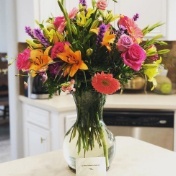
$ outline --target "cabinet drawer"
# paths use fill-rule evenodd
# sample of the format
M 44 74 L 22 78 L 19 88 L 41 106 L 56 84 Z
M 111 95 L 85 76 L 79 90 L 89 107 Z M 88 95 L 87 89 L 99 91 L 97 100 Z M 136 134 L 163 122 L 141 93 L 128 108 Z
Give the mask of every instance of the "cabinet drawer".
M 27 122 L 30 122 L 39 126 L 49 129 L 50 127 L 50 112 L 39 108 L 34 107 L 27 105 L 26 108 L 26 117 L 25 117 Z
M 45 128 L 38 127 L 32 124 L 28 124 L 30 123 L 26 124 L 26 137 L 25 142 L 26 140 L 25 147 L 25 156 L 30 156 L 37 155 L 42 153 L 49 152 L 51 150 L 50 145 L 50 134 L 49 130 L 43 129 Z

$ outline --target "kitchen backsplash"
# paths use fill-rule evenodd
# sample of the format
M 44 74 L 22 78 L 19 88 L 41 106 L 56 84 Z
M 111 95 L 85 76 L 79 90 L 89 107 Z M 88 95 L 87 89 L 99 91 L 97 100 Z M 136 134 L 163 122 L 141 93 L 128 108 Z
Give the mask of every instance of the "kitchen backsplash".
M 163 63 L 166 69 L 168 69 L 168 73 L 167 75 L 171 80 L 173 84 L 174 88 L 176 88 L 176 41 L 170 41 L 168 42 L 167 40 L 168 46 L 167 46 L 169 50 L 170 48 L 170 52 L 164 55 L 163 58 Z
M 160 47 L 163 48 L 171 49 L 169 50 L 171 51 L 163 56 L 163 61 L 162 61 L 165 66 L 165 69 L 168 69 L 168 73 L 167 75 L 170 79 L 171 80 L 173 85 L 173 89 L 175 89 L 176 91 L 176 41 L 165 41 L 169 44 L 166 46 Z M 20 94 L 22 94 L 23 95 L 26 90 L 24 90 L 24 79 L 20 78 Z M 26 48 L 27 46 L 27 44 L 25 43 L 18 43 L 18 52 L 20 52 Z M 159 46 L 158 47 L 159 49 Z

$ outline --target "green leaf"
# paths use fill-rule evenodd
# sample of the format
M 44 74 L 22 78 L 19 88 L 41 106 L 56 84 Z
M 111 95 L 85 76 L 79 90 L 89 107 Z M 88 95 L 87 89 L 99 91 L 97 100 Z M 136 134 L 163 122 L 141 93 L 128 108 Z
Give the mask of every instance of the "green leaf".
M 162 49 L 164 50 L 160 50 L 159 49 L 158 54 L 165 54 L 171 51 L 168 49 Z
M 144 36 L 149 33 L 156 28 L 163 25 L 165 23 L 161 23 L 159 22 L 157 23 L 156 23 L 151 26 L 146 26 L 142 31 Z

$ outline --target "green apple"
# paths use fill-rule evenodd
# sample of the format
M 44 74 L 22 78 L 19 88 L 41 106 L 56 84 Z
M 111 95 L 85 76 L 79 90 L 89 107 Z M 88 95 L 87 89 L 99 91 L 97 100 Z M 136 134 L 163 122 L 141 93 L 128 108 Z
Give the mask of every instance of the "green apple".
M 163 83 L 160 88 L 161 93 L 166 94 L 170 94 L 172 90 L 172 84 L 170 83 Z
M 165 76 L 159 75 L 155 77 L 157 84 L 157 85 L 154 90 L 156 93 L 165 94 L 170 94 L 172 90 L 172 84 L 171 80 L 167 77 Z

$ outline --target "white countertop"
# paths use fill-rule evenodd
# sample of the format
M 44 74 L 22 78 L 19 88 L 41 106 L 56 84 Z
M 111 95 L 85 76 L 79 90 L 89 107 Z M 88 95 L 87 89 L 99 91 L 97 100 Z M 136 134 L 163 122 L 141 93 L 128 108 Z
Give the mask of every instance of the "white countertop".
M 125 108 L 130 109 L 128 108 L 137 109 L 163 109 L 176 110 L 176 94 L 170 95 L 147 94 L 115 94 L 113 95 L 108 95 L 106 101 L 105 108 Z M 60 96 L 56 96 L 51 99 L 31 99 L 23 96 L 19 96 L 20 101 L 24 102 L 31 105 L 49 110 L 63 112 L 61 111 L 75 110 L 75 106 L 72 95 L 62 95 Z
M 116 154 L 114 159 L 110 168 L 107 172 L 107 176 L 113 176 L 117 175 L 122 176 L 176 176 L 175 162 L 176 164 L 176 153 L 162 148 L 139 140 L 129 137 L 116 137 Z M 75 174 L 71 172 L 68 168 L 63 156 L 62 150 L 58 150 L 39 155 L 4 163 L 0 164 L 0 175 L 5 176 L 74 176 Z

